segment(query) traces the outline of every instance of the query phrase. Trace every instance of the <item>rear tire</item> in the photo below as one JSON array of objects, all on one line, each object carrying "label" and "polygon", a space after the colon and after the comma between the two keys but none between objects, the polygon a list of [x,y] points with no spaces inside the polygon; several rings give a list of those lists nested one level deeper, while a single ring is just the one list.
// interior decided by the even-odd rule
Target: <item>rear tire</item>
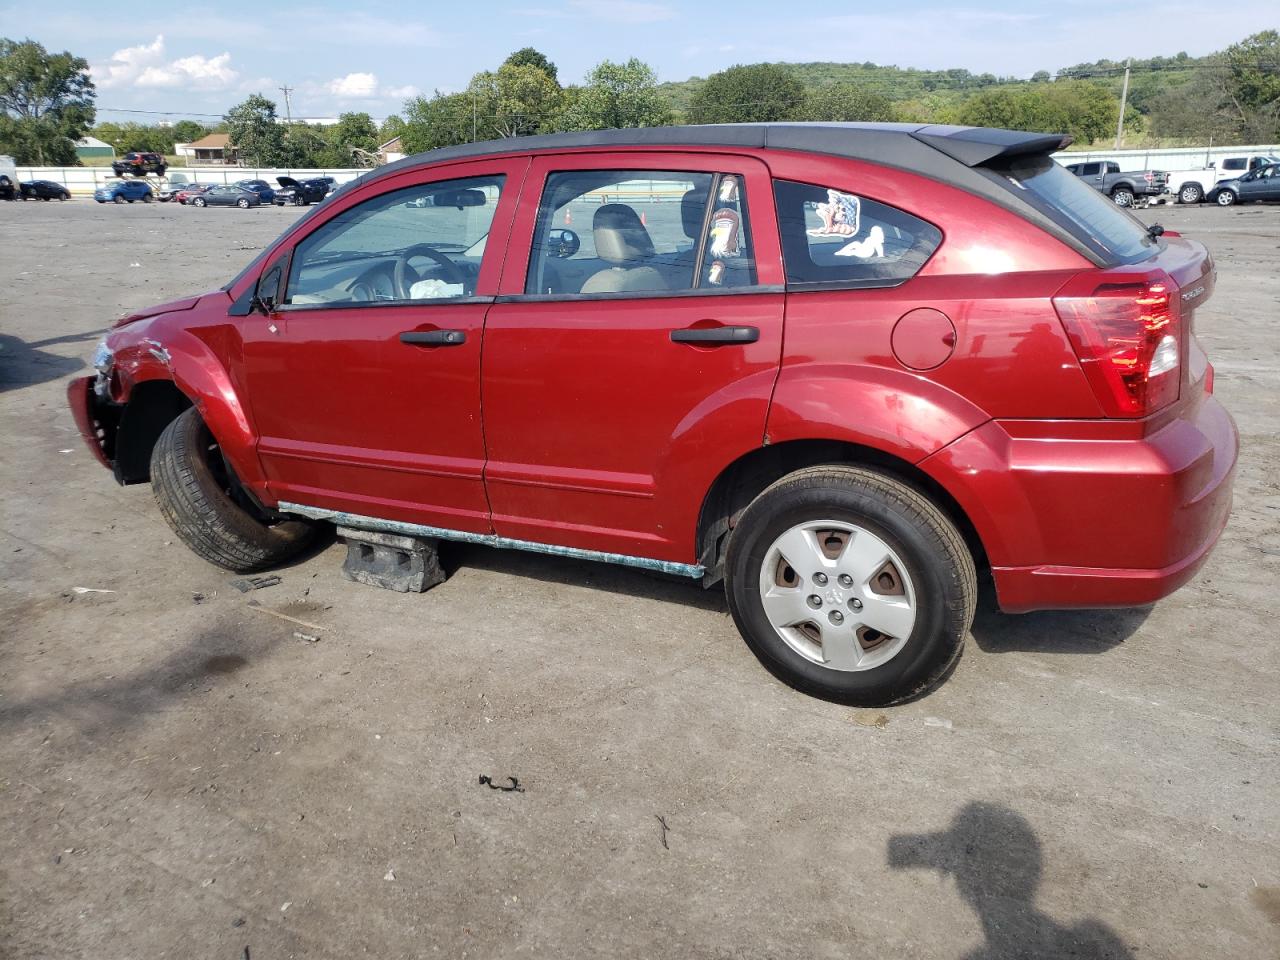
[{"label": "rear tire", "polygon": [[1112,191],[1111,198],[1116,205],[1127,208],[1133,208],[1135,200],[1135,194],[1129,188],[1120,187]]},{"label": "rear tire", "polygon": [[[748,646],[767,669],[786,684],[817,697],[853,705],[882,706],[910,699],[938,683],[960,657],[976,604],[976,575],[973,557],[956,527],[928,498],[902,482],[870,469],[833,465],[808,468],[786,476],[762,492],[745,510],[728,541],[725,569],[726,592],[731,613]],[[790,544],[797,530],[804,532],[802,552],[816,544],[829,560],[819,560],[810,585],[803,557],[793,571]],[[901,615],[910,610],[896,635],[885,614]],[[856,568],[863,555],[875,573],[859,575]],[[850,531],[842,544],[824,531]],[[769,590],[772,613],[766,612],[765,590]],[[780,616],[777,602],[788,604]],[[790,595],[799,589],[799,603]]]},{"label": "rear tire", "polygon": [[1198,204],[1202,202],[1204,198],[1203,189],[1197,184],[1187,184],[1182,187],[1179,192],[1178,197],[1179,202],[1185,204]]},{"label": "rear tire", "polygon": [[248,502],[239,491],[239,485],[224,463],[216,442],[195,409],[190,407],[170,423],[157,441],[151,456],[151,477],[155,496],[163,517],[175,533],[191,550],[212,564],[237,572],[248,572],[276,565],[296,556],[310,544],[317,532],[310,524],[294,520],[272,524],[258,518],[235,498]]}]

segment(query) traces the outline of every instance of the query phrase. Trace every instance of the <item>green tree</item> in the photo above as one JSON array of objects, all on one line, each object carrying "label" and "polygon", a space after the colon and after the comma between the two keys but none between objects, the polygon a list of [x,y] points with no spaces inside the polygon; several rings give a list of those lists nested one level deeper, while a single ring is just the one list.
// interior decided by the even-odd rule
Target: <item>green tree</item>
[{"label": "green tree", "polygon": [[503,66],[531,66],[540,69],[553,81],[558,81],[558,73],[556,65],[547,58],[544,54],[532,47],[525,47],[513,53],[504,61]]},{"label": "green tree", "polygon": [[175,143],[190,143],[203,137],[210,131],[199,123],[189,120],[182,120],[175,123],[172,129]]},{"label": "green tree", "polygon": [[1032,75],[1031,80],[1032,82],[1039,83],[1050,82],[1051,78],[1051,74],[1046,70],[1038,70]]},{"label": "green tree", "polygon": [[380,126],[378,133],[379,143],[385,143],[403,134],[405,127],[405,122],[403,118],[394,114],[387,117]]},{"label": "green tree", "polygon": [[[469,93],[445,94],[437,91],[432,97],[419,97],[406,101],[404,109],[404,127],[399,135],[407,153],[414,153],[468,142],[473,139],[473,100]],[[478,131],[478,110],[475,124]]]},{"label": "green tree", "polygon": [[803,119],[815,121],[840,121],[891,122],[901,120],[900,112],[887,97],[866,87],[851,83],[837,83],[811,92],[808,96],[804,111]]},{"label": "green tree", "polygon": [[477,135],[481,137],[495,136],[500,138],[533,134],[548,128],[560,112],[561,88],[541,67],[506,63],[495,72],[484,72],[474,76],[466,93],[473,98],[478,127]]},{"label": "green tree", "polygon": [[346,156],[348,165],[351,165],[351,150],[356,148],[368,151],[376,150],[379,144],[378,130],[368,113],[359,112],[339,114],[338,123],[325,129],[326,138],[332,146],[343,152]]},{"label": "green tree", "polygon": [[1114,134],[1118,113],[1118,104],[1107,86],[1089,80],[1060,80],[1051,84],[1005,85],[981,90],[969,96],[960,107],[955,118],[961,124],[1051,133],[1066,132],[1078,142],[1088,143]]},{"label": "green tree", "polygon": [[12,154],[18,164],[76,164],[75,141],[86,135],[94,120],[95,87],[88,75],[88,61],[67,51],[51,54],[39,43],[29,40],[20,42],[0,37],[0,152]]},{"label": "green tree", "polygon": [[1227,48],[1223,55],[1226,71],[1224,81],[1226,100],[1238,121],[1239,132],[1245,138],[1256,141],[1271,141],[1280,135],[1280,31],[1268,30],[1253,35]]},{"label": "green tree", "polygon": [[657,126],[671,123],[671,111],[665,98],[658,92],[655,73],[648,65],[635,57],[622,64],[605,60],[588,73],[583,86],[565,92],[566,105],[556,124],[556,128],[562,130],[589,130]]},{"label": "green tree", "polygon": [[288,164],[297,152],[297,148],[286,144],[284,127],[277,121],[276,104],[259,94],[253,94],[244,101],[229,110],[224,119],[227,125],[230,140],[240,157],[252,165],[266,167]]},{"label": "green tree", "polygon": [[805,114],[807,96],[804,85],[786,66],[762,63],[750,65],[737,65],[708,77],[693,97],[688,113],[689,123],[703,123],[766,122],[799,119]]}]

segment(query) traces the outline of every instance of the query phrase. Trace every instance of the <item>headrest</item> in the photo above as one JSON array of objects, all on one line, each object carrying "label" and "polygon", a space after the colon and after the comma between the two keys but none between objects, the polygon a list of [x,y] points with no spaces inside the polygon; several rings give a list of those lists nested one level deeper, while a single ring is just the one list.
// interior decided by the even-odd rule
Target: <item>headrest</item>
[{"label": "headrest", "polygon": [[685,192],[681,200],[681,214],[683,230],[686,236],[696,241],[700,239],[704,221],[707,202],[707,191],[694,188]]},{"label": "headrest", "polygon": [[612,203],[603,205],[596,210],[593,219],[593,235],[596,255],[607,262],[614,264],[624,264],[653,257],[655,250],[652,240],[633,208],[624,204]]}]

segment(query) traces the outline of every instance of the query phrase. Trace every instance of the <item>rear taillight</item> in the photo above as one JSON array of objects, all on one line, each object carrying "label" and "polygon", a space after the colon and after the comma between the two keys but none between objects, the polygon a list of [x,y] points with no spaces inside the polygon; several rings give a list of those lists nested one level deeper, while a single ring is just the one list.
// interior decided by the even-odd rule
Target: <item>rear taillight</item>
[{"label": "rear taillight", "polygon": [[1155,178],[1154,174],[1150,172],[1144,173],[1144,180],[1148,182],[1153,182]]},{"label": "rear taillight", "polygon": [[1181,337],[1176,291],[1169,282],[1153,282],[1138,284],[1105,284],[1086,296],[1070,295],[1056,297],[1053,301],[1083,369],[1107,417],[1143,417],[1178,399]]}]

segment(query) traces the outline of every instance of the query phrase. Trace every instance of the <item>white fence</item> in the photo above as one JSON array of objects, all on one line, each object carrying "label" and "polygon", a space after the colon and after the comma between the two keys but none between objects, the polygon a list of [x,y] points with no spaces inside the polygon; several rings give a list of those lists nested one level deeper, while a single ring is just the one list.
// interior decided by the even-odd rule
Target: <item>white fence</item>
[{"label": "white fence", "polygon": [[[269,169],[219,165],[204,167],[171,167],[166,172],[166,178],[169,183],[189,182],[229,184],[246,179],[261,179],[275,187],[277,176],[289,176],[300,180],[314,177],[332,176],[340,185],[370,171],[366,169],[340,169],[328,170],[306,169]],[[42,179],[64,184],[73,195],[89,196],[100,186],[110,180],[118,179],[108,167],[17,167],[18,181]],[[149,177],[155,183],[157,178]]]},{"label": "white fence", "polygon": [[1223,146],[1183,148],[1155,148],[1140,150],[1065,151],[1054,154],[1054,158],[1063,164],[1101,160],[1118,162],[1122,172],[1151,169],[1171,171],[1205,168],[1209,163],[1220,164],[1225,157],[1263,155],[1280,156],[1280,144],[1263,145]]}]

